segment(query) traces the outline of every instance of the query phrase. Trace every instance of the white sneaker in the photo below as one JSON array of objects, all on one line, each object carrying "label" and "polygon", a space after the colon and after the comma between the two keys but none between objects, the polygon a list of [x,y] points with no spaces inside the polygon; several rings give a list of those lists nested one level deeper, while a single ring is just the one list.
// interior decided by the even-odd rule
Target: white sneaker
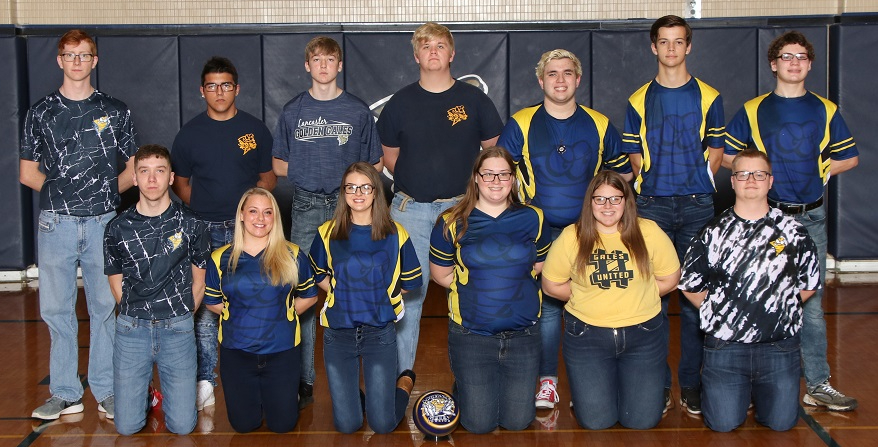
[{"label": "white sneaker", "polygon": [[559,397],[556,388],[556,384],[550,379],[545,379],[541,381],[540,391],[536,395],[536,400],[535,404],[537,409],[553,409],[559,401]]},{"label": "white sneaker", "polygon": [[196,407],[198,411],[203,410],[205,406],[210,406],[215,404],[214,387],[208,380],[202,380],[197,382]]}]

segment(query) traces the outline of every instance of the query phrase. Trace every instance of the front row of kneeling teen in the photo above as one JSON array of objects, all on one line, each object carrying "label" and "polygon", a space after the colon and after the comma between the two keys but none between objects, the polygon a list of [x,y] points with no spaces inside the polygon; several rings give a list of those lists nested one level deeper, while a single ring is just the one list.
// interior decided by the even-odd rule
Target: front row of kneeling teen
[{"label": "front row of kneeling teen", "polygon": [[[449,290],[449,357],[462,426],[473,433],[526,429],[535,418],[533,386],[539,374],[541,290],[566,302],[564,309],[563,352],[576,420],[584,428],[601,429],[615,425],[646,430],[659,424],[664,407],[664,368],[668,352],[668,321],[661,311],[661,296],[677,288],[701,309],[702,329],[706,331],[703,400],[704,421],[712,430],[729,431],[743,423],[749,406],[754,403],[757,421],[775,430],[787,430],[796,424],[799,392],[801,305],[820,284],[815,246],[801,225],[768,205],[767,197],[772,181],[770,161],[760,151],[744,150],[734,159],[732,181],[736,204],[711,222],[692,243],[681,272],[673,244],[653,221],[638,218],[633,189],[617,172],[600,171],[589,184],[580,218],[552,243],[541,209],[520,203],[512,158],[504,148],[491,147],[478,156],[464,197],[438,219],[431,238],[430,267],[432,280]],[[318,286],[327,293],[318,315],[324,330],[324,359],[336,430],[347,433],[361,429],[365,418],[376,433],[392,432],[404,417],[416,375],[409,369],[397,375],[396,322],[405,317],[402,293],[421,286],[424,278],[405,228],[391,220],[380,175],[369,163],[355,162],[344,172],[336,214],[319,228],[308,253],[284,239],[277,202],[269,191],[253,187],[240,198],[233,243],[210,254],[204,229],[187,208],[171,201],[167,189],[173,181],[168,150],[149,144],[135,154],[135,183],[141,191],[138,203],[108,224],[105,238],[106,270],[120,308],[114,351],[114,384],[117,431],[131,435],[146,425],[147,388],[156,363],[164,393],[165,424],[174,433],[189,433],[196,424],[193,312],[201,303],[220,315],[221,371],[229,420],[235,431],[248,432],[265,425],[273,432],[291,432],[298,420],[297,396],[300,371],[298,314],[316,303]],[[161,319],[162,325],[140,324]],[[360,390],[360,364],[365,388]]]}]

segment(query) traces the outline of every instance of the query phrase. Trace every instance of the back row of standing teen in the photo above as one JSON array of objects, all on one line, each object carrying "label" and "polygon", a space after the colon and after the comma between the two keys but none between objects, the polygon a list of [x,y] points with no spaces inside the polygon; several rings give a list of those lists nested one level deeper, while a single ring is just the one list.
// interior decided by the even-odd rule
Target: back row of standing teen
[{"label": "back row of standing teen", "polygon": [[[660,69],[655,81],[633,95],[622,140],[603,115],[576,104],[574,94],[583,73],[573,54],[542,58],[536,74],[545,94],[543,105],[516,113],[504,129],[493,104],[481,91],[451,78],[450,64],[454,57],[454,39],[445,27],[428,22],[411,39],[421,79],[397,93],[385,107],[377,127],[383,147],[384,163],[396,179],[392,216],[408,230],[425,270],[431,230],[440,212],[458,201],[479,148],[493,145],[503,131],[502,144],[514,154],[525,195],[549,215],[565,207],[551,200],[563,199],[580,207],[588,179],[604,166],[635,174],[645,217],[655,218],[679,248],[688,246],[688,239],[674,235],[673,222],[664,225],[661,215],[696,217],[697,212],[660,210],[649,216],[649,203],[697,208],[706,214],[722,144],[722,109],[717,92],[690,76],[685,68],[685,56],[690,49],[691,33],[684,20],[671,16],[658,20],[650,33]],[[208,111],[185,125],[174,144],[177,194],[196,209],[223,244],[229,242],[234,205],[242,190],[255,184],[273,188],[276,174],[289,176],[297,188],[292,225],[307,235],[298,245],[308,247],[315,227],[332,214],[341,173],[350,161],[364,160],[381,168],[381,152],[367,106],[336,86],[335,78],[342,68],[341,51],[329,38],[306,50],[306,70],[312,73],[312,88],[285,107],[273,143],[263,124],[233,106],[240,89],[233,65],[215,60],[216,69],[205,67],[201,87]],[[58,62],[65,74],[63,87],[33,107],[27,118],[21,153],[21,182],[41,192],[41,310],[52,334],[50,399],[33,416],[51,418],[66,412],[82,411],[82,388],[76,380],[75,329],[62,324],[76,284],[69,281],[68,264],[80,261],[85,275],[100,275],[101,262],[88,264],[88,256],[48,238],[71,238],[62,225],[107,221],[133,176],[114,173],[115,159],[128,159],[127,169],[133,169],[134,133],[127,106],[91,88],[90,73],[97,63],[96,49],[91,39],[71,34],[60,41]],[[822,186],[829,177],[856,165],[856,150],[836,110],[824,101],[826,127],[831,147],[815,145],[814,160],[788,159],[782,135],[767,140],[768,128],[754,133],[745,113],[763,113],[755,106],[782,95],[812,102],[817,97],[804,90],[803,81],[815,55],[803,37],[776,48],[770,65],[779,78],[777,92],[758,99],[730,123],[726,154],[752,144],[768,152],[774,162],[801,162],[812,175],[793,179],[794,166],[778,179],[772,200],[817,228],[810,228],[825,261],[825,235]],[[103,410],[112,409],[112,390],[107,375],[107,349],[112,347],[112,299],[96,277],[85,281],[91,323],[104,329],[93,331],[89,366],[91,387]],[[835,409],[852,409],[857,403],[829,387],[821,304],[818,295],[806,304],[805,334],[811,327],[818,335],[803,338],[808,403],[821,403]],[[561,321],[552,322],[551,299],[544,299],[544,356],[537,405],[548,408],[557,403],[557,350]],[[216,346],[215,319],[205,318],[196,325],[199,341],[198,408],[212,403]],[[412,369],[426,284],[405,297],[407,315],[399,326],[399,370]],[[313,383],[313,328],[304,322],[303,377],[299,401],[307,403]],[[64,148],[49,135],[76,131],[80,124],[98,137],[108,130],[114,138],[95,141],[78,140]],[[714,98],[698,109],[698,124],[676,126],[693,103],[674,97],[678,92],[681,98]],[[681,382],[683,405],[697,413],[697,370],[696,360],[694,381]],[[191,143],[190,159],[186,161],[186,135],[194,129],[196,137],[227,136],[219,146]],[[70,105],[88,110],[85,122],[70,124],[55,117],[69,112]],[[84,170],[79,179],[102,179],[80,185],[59,174],[69,167]],[[682,138],[667,138],[671,143],[692,142],[685,148],[662,142],[662,129],[683,129]],[[560,176],[581,184],[570,198],[557,189]],[[701,352],[699,338],[683,351],[684,365]],[[664,155],[690,150],[681,169]],[[82,166],[80,150],[92,150],[96,166]],[[237,185],[228,169],[249,166]],[[562,159],[582,153],[593,161],[573,164]],[[558,230],[571,222],[558,215],[548,222]],[[309,212],[326,214],[312,217],[314,225],[295,223]],[[696,317],[683,333],[700,337]],[[681,180],[697,180],[672,191],[663,190]],[[221,155],[213,147],[228,147],[235,157]],[[357,159],[341,161],[338,148]],[[73,254],[72,262],[64,261],[59,251]],[[554,341],[546,335],[550,327],[558,330]],[[335,107],[343,97],[353,102],[343,107]],[[86,196],[79,193],[97,187],[104,188]],[[357,116],[334,119],[334,112]],[[551,169],[560,161],[563,174]],[[629,153],[631,168],[621,154]],[[264,154],[272,146],[274,159]]]}]

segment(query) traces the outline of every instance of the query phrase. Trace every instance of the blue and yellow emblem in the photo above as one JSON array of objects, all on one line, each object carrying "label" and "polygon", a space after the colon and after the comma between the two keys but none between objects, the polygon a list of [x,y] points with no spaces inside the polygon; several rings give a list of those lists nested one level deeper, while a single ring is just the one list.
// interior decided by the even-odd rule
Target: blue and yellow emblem
[{"label": "blue and yellow emblem", "polygon": [[787,242],[783,236],[782,236],[771,242],[770,241],[770,245],[775,248],[775,254],[778,255],[782,252],[787,244]]},{"label": "blue and yellow emblem", "polygon": [[93,123],[96,130],[99,134],[106,128],[109,126],[110,121],[108,116],[104,116],[93,120]]}]

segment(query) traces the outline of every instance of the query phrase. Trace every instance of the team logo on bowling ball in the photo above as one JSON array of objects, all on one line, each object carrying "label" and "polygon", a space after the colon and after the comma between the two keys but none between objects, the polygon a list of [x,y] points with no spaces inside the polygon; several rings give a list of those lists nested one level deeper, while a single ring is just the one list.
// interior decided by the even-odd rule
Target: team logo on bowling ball
[{"label": "team logo on bowling ball", "polygon": [[418,398],[413,408],[413,419],[417,428],[427,436],[436,437],[444,437],[451,433],[456,427],[459,421],[459,410],[454,399],[449,393],[439,390],[432,390],[425,393]]}]

